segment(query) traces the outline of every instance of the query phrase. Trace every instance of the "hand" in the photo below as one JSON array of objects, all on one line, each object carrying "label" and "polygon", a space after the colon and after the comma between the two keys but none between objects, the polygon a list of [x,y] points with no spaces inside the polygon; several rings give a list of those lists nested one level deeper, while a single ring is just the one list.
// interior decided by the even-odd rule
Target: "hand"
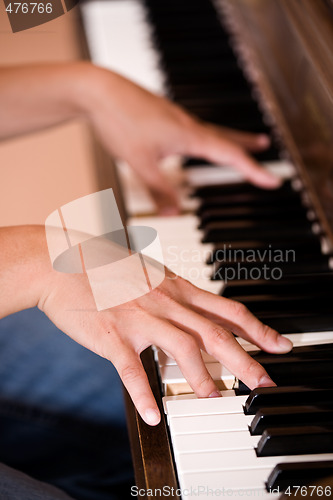
[{"label": "hand", "polygon": [[[212,355],[251,388],[274,385],[262,366],[247,354],[234,338],[231,331],[270,353],[288,352],[292,346],[291,342],[260,322],[241,304],[201,290],[166,269],[166,275],[160,286],[139,298],[113,308],[97,311],[88,279],[86,274],[68,274],[56,271],[52,268],[47,247],[44,228],[39,226],[17,226],[0,229],[0,317],[37,305],[60,329],[79,343],[112,362],[118,371],[142,418],[151,425],[157,425],[160,416],[140,359],[140,353],[149,346],[155,344],[176,360],[182,372],[195,393],[200,397],[218,396],[217,389],[206,369],[201,356],[200,348]],[[110,253],[119,248],[107,239],[97,249],[102,262],[109,262]],[[125,272],[124,280],[140,290],[141,284],[130,266]],[[150,260],[148,274],[152,276],[161,270],[162,265]],[[118,280],[113,286],[111,277],[103,285],[117,295]]]},{"label": "hand", "polygon": [[245,151],[260,151],[270,145],[268,136],[239,132],[213,126],[199,121],[174,104],[163,98],[152,94],[131,82],[112,72],[85,62],[77,63],[11,67],[0,68],[0,139],[13,137],[43,129],[77,118],[85,117],[93,127],[107,151],[116,157],[127,161],[136,171],[148,187],[160,213],[176,214],[179,209],[176,195],[158,167],[159,160],[174,154],[204,158],[215,163],[232,165],[239,170],[253,183],[264,188],[276,188],[280,183],[279,179],[260,167]]},{"label": "hand", "polygon": [[173,189],[158,167],[158,161],[168,156],[176,154],[204,158],[215,163],[232,165],[254,184],[264,188],[277,188],[280,184],[280,180],[259,166],[245,151],[259,151],[267,148],[270,139],[264,135],[238,132],[203,123],[188,114],[184,110],[165,99],[152,94],[120,76],[103,69],[91,66],[88,68],[90,82],[86,90],[84,105],[88,117],[107,150],[116,157],[127,161],[147,185],[160,213],[175,214],[179,211],[178,201]]},{"label": "hand", "polygon": [[58,273],[52,270],[49,275],[40,297],[39,306],[58,327],[79,343],[98,354],[108,359],[114,364],[140,415],[149,425],[156,425],[160,420],[160,415],[140,359],[140,353],[150,345],[157,345],[169,356],[175,359],[186,379],[198,397],[217,397],[219,393],[202,360],[200,349],[204,350],[218,360],[247,385],[251,388],[274,385],[264,368],[248,355],[236,341],[231,331],[271,353],[288,352],[292,346],[291,342],[260,322],[241,304],[201,290],[166,269],[166,277],[160,286],[146,295],[125,304],[102,311],[97,312],[86,275]]}]

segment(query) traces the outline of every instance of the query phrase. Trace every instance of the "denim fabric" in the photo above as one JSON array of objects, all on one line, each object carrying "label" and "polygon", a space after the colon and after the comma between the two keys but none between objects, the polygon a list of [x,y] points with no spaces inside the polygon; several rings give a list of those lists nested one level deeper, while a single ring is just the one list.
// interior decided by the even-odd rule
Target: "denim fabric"
[{"label": "denim fabric", "polygon": [[8,467],[3,464],[0,464],[0,496],[1,500],[16,500],[19,498],[26,500],[74,500],[63,492],[56,488],[45,483],[42,483],[18,471]]},{"label": "denim fabric", "polygon": [[[111,363],[80,346],[60,331],[38,309],[30,309],[0,320],[0,462],[40,480],[58,487],[77,500],[114,500],[129,498],[129,489],[134,483],[125,419],[121,384],[117,374]],[[0,485],[4,483],[3,471],[0,467]],[[30,498],[17,493],[17,499]]]}]

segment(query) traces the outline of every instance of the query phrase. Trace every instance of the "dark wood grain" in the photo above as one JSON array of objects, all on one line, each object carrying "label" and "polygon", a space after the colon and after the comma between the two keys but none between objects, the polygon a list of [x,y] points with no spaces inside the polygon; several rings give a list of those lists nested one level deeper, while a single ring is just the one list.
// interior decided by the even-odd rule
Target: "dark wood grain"
[{"label": "dark wood grain", "polygon": [[233,34],[235,42],[235,49],[241,60],[242,65],[256,90],[266,114],[267,119],[274,124],[276,132],[282,139],[286,153],[297,167],[309,197],[332,249],[333,245],[333,155],[332,151],[333,129],[333,13],[325,0],[268,0],[214,0]]},{"label": "dark wood grain", "polygon": [[[162,489],[167,486],[170,492],[176,492],[178,486],[169,439],[168,431],[165,419],[162,405],[161,392],[152,350],[149,348],[141,355],[142,361],[149,379],[151,387],[162,415],[162,419],[159,425],[155,427],[148,426],[141,418],[134,407],[126,391],[125,398],[129,432],[135,473],[136,485],[146,491],[149,489],[153,490]],[[148,495],[140,498],[152,498]],[[170,494],[171,497],[176,496]]]}]

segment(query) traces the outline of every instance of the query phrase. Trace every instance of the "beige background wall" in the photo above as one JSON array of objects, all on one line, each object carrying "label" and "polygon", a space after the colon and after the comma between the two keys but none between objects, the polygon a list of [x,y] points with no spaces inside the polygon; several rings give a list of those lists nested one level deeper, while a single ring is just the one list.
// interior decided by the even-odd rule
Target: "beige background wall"
[{"label": "beige background wall", "polygon": [[[16,224],[44,223],[46,216],[59,206],[78,197],[97,190],[97,177],[92,149],[92,140],[85,124],[73,123],[21,138],[0,143],[0,226]],[[77,8],[55,20],[35,28],[14,34],[11,31],[3,2],[0,2],[0,65],[36,62],[69,61],[82,58]]]}]

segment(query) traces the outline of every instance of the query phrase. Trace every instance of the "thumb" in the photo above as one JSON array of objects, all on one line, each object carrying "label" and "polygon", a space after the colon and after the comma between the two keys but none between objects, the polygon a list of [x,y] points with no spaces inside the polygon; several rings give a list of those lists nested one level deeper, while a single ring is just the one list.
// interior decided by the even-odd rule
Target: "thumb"
[{"label": "thumb", "polygon": [[144,183],[148,190],[156,206],[158,214],[163,215],[176,215],[180,213],[180,207],[178,197],[174,188],[170,183],[166,176],[162,172],[158,166],[157,161],[147,158],[138,159],[138,157],[135,161],[131,161],[130,165],[137,173]]}]

